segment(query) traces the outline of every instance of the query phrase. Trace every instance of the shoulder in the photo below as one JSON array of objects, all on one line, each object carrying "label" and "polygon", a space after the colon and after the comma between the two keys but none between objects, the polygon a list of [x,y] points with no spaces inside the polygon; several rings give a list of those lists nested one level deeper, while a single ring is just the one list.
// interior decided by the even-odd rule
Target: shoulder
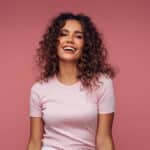
[{"label": "shoulder", "polygon": [[48,80],[47,81],[41,80],[35,81],[31,86],[31,91],[35,92],[39,94],[39,93],[43,93],[45,90],[49,88],[51,84],[50,83],[51,80],[53,80],[53,78],[48,78]]},{"label": "shoulder", "polygon": [[31,91],[36,91],[40,90],[41,86],[42,86],[40,82],[41,81],[38,81],[34,82],[31,86]]},{"label": "shoulder", "polygon": [[98,86],[95,91],[97,96],[99,97],[107,93],[112,93],[114,87],[113,86],[113,79],[107,75],[105,74],[103,74],[99,76],[97,86],[98,84]]},{"label": "shoulder", "polygon": [[113,79],[106,74],[101,74],[103,75],[99,75],[98,80],[99,83],[101,87],[105,87],[110,85],[113,84]]}]

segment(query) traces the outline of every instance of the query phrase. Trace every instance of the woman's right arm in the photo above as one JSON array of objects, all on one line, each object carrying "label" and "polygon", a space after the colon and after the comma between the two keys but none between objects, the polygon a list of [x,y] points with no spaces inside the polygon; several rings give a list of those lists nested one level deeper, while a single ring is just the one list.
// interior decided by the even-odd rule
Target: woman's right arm
[{"label": "woman's right arm", "polygon": [[43,121],[41,117],[31,117],[30,120],[30,133],[29,140],[27,146],[27,150],[41,150],[42,143],[41,141],[43,134],[44,130],[43,129]]}]

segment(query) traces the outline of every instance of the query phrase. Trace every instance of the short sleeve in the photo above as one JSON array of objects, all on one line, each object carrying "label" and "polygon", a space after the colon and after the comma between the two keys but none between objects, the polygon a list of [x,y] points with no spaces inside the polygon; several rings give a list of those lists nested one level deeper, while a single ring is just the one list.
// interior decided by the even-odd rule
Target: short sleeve
[{"label": "short sleeve", "polygon": [[29,101],[30,109],[30,117],[41,117],[42,115],[41,114],[41,110],[40,97],[36,88],[35,85],[33,85],[30,91],[30,103]]},{"label": "short sleeve", "polygon": [[103,84],[100,85],[102,86],[98,92],[99,92],[98,95],[99,95],[98,98],[98,112],[99,114],[106,113],[110,113],[115,112],[115,95],[114,91],[113,80],[110,78],[104,78],[103,82],[102,80]]}]

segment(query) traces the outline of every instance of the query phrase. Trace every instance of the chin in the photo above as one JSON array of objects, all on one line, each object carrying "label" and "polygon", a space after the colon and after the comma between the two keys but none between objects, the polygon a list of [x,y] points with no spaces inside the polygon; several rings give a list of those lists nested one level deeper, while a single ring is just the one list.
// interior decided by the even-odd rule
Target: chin
[{"label": "chin", "polygon": [[78,60],[78,58],[65,57],[61,58],[63,57],[59,58],[61,61],[69,61],[67,62],[71,61],[69,62],[74,62]]}]

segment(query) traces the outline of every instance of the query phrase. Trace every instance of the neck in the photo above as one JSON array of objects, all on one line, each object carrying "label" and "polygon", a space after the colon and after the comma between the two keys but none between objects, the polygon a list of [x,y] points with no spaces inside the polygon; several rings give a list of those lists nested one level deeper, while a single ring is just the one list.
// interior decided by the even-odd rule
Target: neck
[{"label": "neck", "polygon": [[62,62],[64,63],[60,63],[59,66],[59,71],[57,75],[57,78],[62,82],[69,83],[73,83],[77,81],[77,78],[76,77],[78,73],[78,71],[76,67],[76,64],[74,63],[68,63]]}]

